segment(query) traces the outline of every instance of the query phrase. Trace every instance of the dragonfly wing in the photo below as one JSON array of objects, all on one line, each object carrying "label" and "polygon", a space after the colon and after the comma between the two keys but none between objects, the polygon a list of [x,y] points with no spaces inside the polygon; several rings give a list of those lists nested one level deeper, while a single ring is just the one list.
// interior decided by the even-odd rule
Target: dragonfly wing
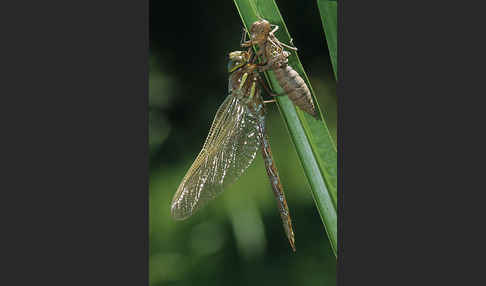
[{"label": "dragonfly wing", "polygon": [[180,184],[171,204],[171,212],[173,217],[177,219],[184,219],[190,216],[198,209],[221,193],[225,187],[232,183],[244,172],[254,159],[259,146],[257,119],[239,99],[230,94],[219,108],[213,121],[210,131],[201,151]]}]

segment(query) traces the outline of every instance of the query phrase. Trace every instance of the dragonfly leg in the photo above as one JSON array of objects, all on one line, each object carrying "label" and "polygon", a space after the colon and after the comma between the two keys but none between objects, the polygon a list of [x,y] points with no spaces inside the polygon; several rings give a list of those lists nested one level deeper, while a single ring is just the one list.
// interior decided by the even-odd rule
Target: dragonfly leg
[{"label": "dragonfly leg", "polygon": [[247,32],[245,28],[243,28],[242,38],[241,38],[240,42],[240,46],[243,47],[251,47],[254,43],[251,39],[247,40]]},{"label": "dragonfly leg", "polygon": [[240,45],[242,45],[247,42],[247,32],[245,28],[243,26],[242,31],[242,36],[240,41]]},{"label": "dragonfly leg", "polygon": [[260,52],[260,50],[255,53],[249,47],[248,53],[252,54],[251,55],[250,58],[248,62],[250,63],[257,68],[259,72],[263,72],[268,70],[272,67],[273,63],[273,61],[267,61],[262,63],[258,63],[256,58],[254,57],[260,56],[263,54],[258,52]]},{"label": "dragonfly leg", "polygon": [[274,99],[270,99],[272,100],[265,100],[263,103],[265,104],[274,103],[277,101]]},{"label": "dragonfly leg", "polygon": [[[288,45],[277,40],[279,43],[280,44],[292,50],[298,51],[297,50],[297,48],[293,46],[293,40],[291,37],[290,41],[290,45]],[[275,37],[274,34],[279,28],[279,26],[277,25],[272,25],[276,27],[268,34],[271,36]]]},{"label": "dragonfly leg", "polygon": [[242,47],[251,47],[252,45],[252,44],[251,40],[249,40],[247,41],[242,43],[241,46]]},{"label": "dragonfly leg", "polygon": [[[295,51],[299,50],[297,48],[293,46],[293,39],[291,37],[290,44],[290,45],[288,45],[284,43],[279,41],[279,45],[280,43],[281,45]],[[290,46],[291,44],[292,46]]]},{"label": "dragonfly leg", "polygon": [[254,53],[251,47],[249,47],[247,52],[251,54],[249,61],[251,63],[252,63],[256,62],[255,57],[256,57],[256,53]]},{"label": "dragonfly leg", "polygon": [[259,68],[258,70],[259,72],[263,72],[268,70],[271,69],[274,64],[274,62],[270,60],[264,63],[257,64]]},{"label": "dragonfly leg", "polygon": [[[270,38],[274,38],[278,43],[279,44],[292,50],[296,51],[298,50],[297,48],[293,46],[293,39],[291,37],[290,44],[290,45],[288,45],[284,43],[279,41],[274,35],[274,34],[279,28],[279,26],[277,25],[272,25],[276,27],[268,34],[271,36],[268,40],[272,41],[270,39]],[[290,46],[291,44],[292,46]]]},{"label": "dragonfly leg", "polygon": [[273,36],[275,32],[279,29],[279,26],[277,25],[272,25],[270,26],[275,26],[275,28],[268,34],[272,36]]},{"label": "dragonfly leg", "polygon": [[270,96],[275,97],[279,95],[277,94],[272,92],[268,86],[262,79],[261,77],[258,77],[259,83],[260,81],[261,86],[263,86],[265,90]]}]

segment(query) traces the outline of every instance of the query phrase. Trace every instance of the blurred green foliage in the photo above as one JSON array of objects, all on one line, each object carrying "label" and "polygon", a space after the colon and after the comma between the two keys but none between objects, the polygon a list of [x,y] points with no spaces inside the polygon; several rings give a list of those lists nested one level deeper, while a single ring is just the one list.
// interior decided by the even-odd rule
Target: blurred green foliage
[{"label": "blurred green foliage", "polygon": [[[151,285],[336,285],[336,263],[296,153],[275,105],[267,105],[269,139],[287,198],[294,225],[297,253],[292,253],[282,227],[278,211],[260,154],[242,177],[219,197],[186,221],[174,221],[170,215],[170,202],[181,180],[202,146],[215,112],[227,94],[226,58],[230,51],[239,49],[241,22],[232,1],[219,1],[217,6],[200,1],[174,3],[177,6],[168,10],[163,1],[151,1],[150,22],[149,126],[150,162],[149,213],[150,248],[149,275]],[[316,3],[305,1],[277,2],[299,51],[302,63],[307,71],[332,134],[336,139],[336,107],[335,84]],[[173,11],[184,11],[184,20]]]}]

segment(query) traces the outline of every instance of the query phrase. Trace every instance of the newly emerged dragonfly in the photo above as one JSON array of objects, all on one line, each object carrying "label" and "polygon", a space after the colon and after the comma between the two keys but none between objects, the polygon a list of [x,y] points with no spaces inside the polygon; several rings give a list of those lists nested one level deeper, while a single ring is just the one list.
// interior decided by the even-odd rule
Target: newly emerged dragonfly
[{"label": "newly emerged dragonfly", "polygon": [[265,62],[259,67],[259,71],[272,70],[279,84],[291,100],[301,109],[315,117],[319,116],[318,115],[311,96],[310,91],[302,77],[288,64],[288,58],[291,54],[284,50],[284,46],[295,51],[297,48],[289,46],[279,41],[274,34],[279,28],[279,26],[270,24],[267,20],[261,19],[252,24],[250,28],[250,40],[246,41],[246,30],[244,32],[241,43],[241,47],[251,47],[253,44],[258,46],[257,56],[263,56]]},{"label": "newly emerged dragonfly", "polygon": [[295,251],[295,240],[290,216],[285,196],[273,158],[266,132],[264,103],[260,86],[257,82],[261,81],[256,64],[251,63],[250,53],[242,51],[236,51],[229,54],[228,70],[230,74],[229,79],[229,94],[217,111],[207,138],[199,154],[183,179],[174,196],[171,205],[171,214],[176,219],[186,219],[211,200],[221,193],[243,173],[255,158],[257,150],[261,149],[267,173],[275,196],[277,201],[284,229],[293,251]]}]

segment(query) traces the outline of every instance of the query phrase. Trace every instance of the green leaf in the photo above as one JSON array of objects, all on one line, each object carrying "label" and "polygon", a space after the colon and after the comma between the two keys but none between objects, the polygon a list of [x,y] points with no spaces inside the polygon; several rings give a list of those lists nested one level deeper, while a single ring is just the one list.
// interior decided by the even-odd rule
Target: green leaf
[{"label": "green leaf", "polygon": [[338,70],[337,61],[337,2],[328,0],[317,0],[317,4],[320,12],[321,20],[324,29],[328,47],[335,78],[338,79],[337,74],[337,68]]},{"label": "green leaf", "polygon": [[[295,69],[302,77],[310,89],[314,102],[319,114],[319,120],[297,108],[287,96],[278,96],[277,101],[280,112],[285,122],[311,188],[313,197],[335,255],[337,248],[337,149],[324,120],[311,85],[296,52],[288,50],[292,53],[289,59],[289,65]],[[290,43],[290,36],[276,4],[273,0],[234,0],[236,6],[247,31],[252,23],[261,17],[281,27],[276,34],[277,38],[284,43]],[[275,93],[284,94],[283,90],[279,85],[272,71],[267,71],[265,75],[268,83]]]}]

